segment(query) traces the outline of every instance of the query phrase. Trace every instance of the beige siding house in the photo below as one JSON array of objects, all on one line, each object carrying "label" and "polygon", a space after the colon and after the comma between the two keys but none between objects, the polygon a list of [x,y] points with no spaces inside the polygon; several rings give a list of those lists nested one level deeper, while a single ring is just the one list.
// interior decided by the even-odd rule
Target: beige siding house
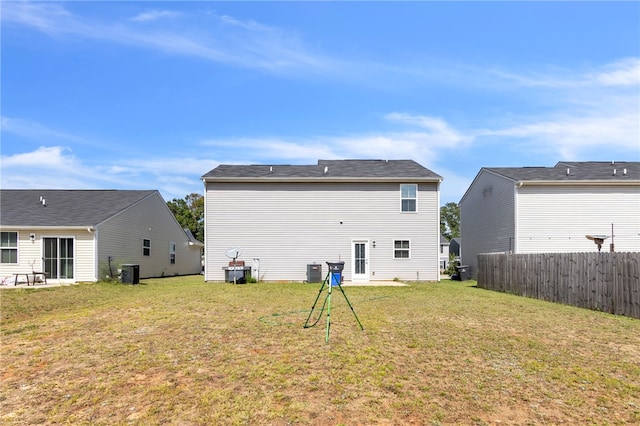
[{"label": "beige siding house", "polygon": [[462,263],[471,266],[471,274],[475,277],[478,253],[498,252],[529,253],[550,252],[588,252],[597,250],[597,246],[585,236],[602,235],[608,237],[601,249],[608,251],[612,242],[616,251],[640,251],[640,162],[560,162],[554,167],[482,168],[460,201],[462,249]]},{"label": "beige siding house", "polygon": [[320,160],[317,165],[292,166],[288,165],[222,165],[203,176],[205,191],[205,281],[223,281],[230,259],[224,254],[233,247],[241,250],[240,259],[253,268],[252,277],[268,281],[305,281],[314,263],[321,265],[323,279],[327,272],[326,262],[345,261],[343,276],[348,281],[393,280],[438,280],[440,244],[439,221],[439,188],[441,177],[412,160]]},{"label": "beige siding house", "polygon": [[30,274],[34,271],[47,273],[47,279],[60,282],[92,282],[102,278],[103,274],[117,274],[118,267],[123,264],[139,264],[140,278],[192,274],[200,273],[202,243],[196,241],[190,233],[181,228],[158,191],[90,190],[1,190],[0,195],[0,278],[13,277],[17,274]]}]

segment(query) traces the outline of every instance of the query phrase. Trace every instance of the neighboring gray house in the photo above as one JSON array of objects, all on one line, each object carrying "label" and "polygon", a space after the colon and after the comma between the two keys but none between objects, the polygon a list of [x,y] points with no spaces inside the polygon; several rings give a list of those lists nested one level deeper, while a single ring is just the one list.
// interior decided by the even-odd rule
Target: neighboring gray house
[{"label": "neighboring gray house", "polygon": [[228,249],[237,248],[243,252],[239,258],[249,266],[259,264],[259,280],[305,281],[310,264],[321,264],[323,279],[327,272],[326,262],[345,261],[344,280],[351,281],[389,280],[439,280],[440,233],[439,228],[439,189],[442,178],[412,160],[320,160],[316,165],[221,165],[203,176],[205,191],[205,281],[221,281],[225,279],[224,267],[228,266],[230,259],[224,255]]},{"label": "neighboring gray house", "polygon": [[46,272],[49,280],[61,282],[85,282],[98,281],[109,269],[109,259],[115,276],[118,264],[138,264],[141,278],[201,273],[201,252],[203,244],[197,241],[179,225],[158,191],[110,190],[0,190],[0,278],[20,274],[30,274],[34,271]]},{"label": "neighboring gray house", "polygon": [[461,252],[461,238],[456,237],[451,239],[449,243],[450,243],[449,249],[450,253],[454,255],[456,258],[460,258]]},{"label": "neighboring gray house", "polygon": [[597,246],[586,235],[604,235],[609,236],[601,250],[609,251],[609,244],[614,243],[616,251],[640,251],[640,162],[560,162],[554,167],[482,168],[460,201],[462,252],[462,264],[471,266],[471,275],[476,276],[477,254],[492,252],[533,253],[542,252],[586,252],[597,251]]}]

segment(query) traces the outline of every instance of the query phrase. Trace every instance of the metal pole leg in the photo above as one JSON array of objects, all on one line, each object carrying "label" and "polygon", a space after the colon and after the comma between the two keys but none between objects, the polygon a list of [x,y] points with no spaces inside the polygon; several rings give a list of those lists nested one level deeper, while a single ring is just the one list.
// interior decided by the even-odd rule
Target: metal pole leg
[{"label": "metal pole leg", "polygon": [[330,325],[330,321],[331,301],[331,296],[332,292],[331,285],[330,283],[329,287],[327,299],[328,303],[327,308],[327,320],[326,335],[325,340],[328,344],[329,339]]},{"label": "metal pole leg", "polygon": [[346,295],[346,294],[342,288],[341,284],[339,287],[341,291],[357,322],[361,330],[365,330],[364,329],[354,309]]},{"label": "metal pole leg", "polygon": [[[308,328],[312,327],[317,324],[317,320],[313,325],[309,325],[309,321],[314,311],[318,301],[321,295],[324,290],[324,286],[327,284],[328,280],[328,274],[327,277],[323,282],[316,298],[306,321],[305,320],[304,328]],[[318,319],[319,319],[324,309],[324,303],[323,306],[319,315]],[[325,300],[325,305],[326,303],[326,298]]]}]

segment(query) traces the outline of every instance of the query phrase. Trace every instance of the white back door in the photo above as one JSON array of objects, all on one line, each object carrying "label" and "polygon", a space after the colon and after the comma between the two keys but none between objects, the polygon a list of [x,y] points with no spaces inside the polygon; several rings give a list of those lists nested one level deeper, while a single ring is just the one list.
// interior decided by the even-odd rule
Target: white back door
[{"label": "white back door", "polygon": [[352,243],[352,281],[369,281],[369,269],[368,246],[368,240],[354,240]]}]

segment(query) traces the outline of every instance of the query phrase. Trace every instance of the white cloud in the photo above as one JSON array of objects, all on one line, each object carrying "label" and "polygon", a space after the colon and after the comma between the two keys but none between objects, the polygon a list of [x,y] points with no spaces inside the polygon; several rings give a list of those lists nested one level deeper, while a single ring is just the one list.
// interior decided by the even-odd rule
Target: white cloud
[{"label": "white cloud", "polygon": [[211,20],[208,27],[174,27],[170,30],[164,27],[135,26],[140,22],[153,22],[159,19],[177,17],[178,13],[166,10],[147,11],[125,21],[101,22],[77,17],[60,5],[20,2],[5,2],[3,5],[2,20],[28,26],[51,35],[64,35],[103,40],[124,45],[130,45],[182,55],[186,55],[235,66],[281,72],[289,70],[298,70],[329,69],[338,70],[342,67],[336,61],[310,51],[304,44],[297,33],[291,32],[249,21],[244,22],[226,15],[220,16],[212,13],[206,14]]},{"label": "white cloud", "polygon": [[36,151],[16,154],[8,156],[1,156],[3,172],[7,172],[7,169],[20,167],[31,168],[39,171],[43,169],[57,170],[59,171],[67,167],[76,165],[77,161],[72,155],[65,155],[65,152],[71,151],[67,148],[54,146],[52,147],[39,147]]},{"label": "white cloud", "polygon": [[[101,158],[98,165],[90,164],[74,155],[71,149],[59,146],[42,146],[33,151],[0,156],[0,164],[2,172],[0,176],[0,187],[5,188],[24,189],[39,188],[64,189],[158,189],[166,199],[181,198],[192,192],[202,193],[202,184],[199,177],[219,164],[215,161],[192,157],[169,157],[161,159],[148,159],[143,162],[137,161],[125,162],[120,155],[112,158]],[[37,171],[37,173],[25,173],[24,170]]]},{"label": "white cloud", "polygon": [[82,142],[82,138],[71,134],[58,131],[47,127],[39,123],[27,120],[7,117],[3,116],[0,121],[0,131],[9,133],[30,139],[37,140],[49,139],[73,142]]},{"label": "white cloud", "polygon": [[386,115],[386,119],[421,128],[426,131],[413,134],[418,141],[427,142],[432,146],[439,146],[447,148],[455,148],[466,142],[470,141],[470,137],[461,133],[444,120],[440,118],[421,115],[417,115],[401,113],[395,113]]},{"label": "white cloud", "polygon": [[640,58],[636,57],[625,58],[600,66],[579,70],[555,67],[541,70],[537,69],[521,73],[496,69],[487,70],[489,74],[499,77],[502,83],[510,83],[520,87],[535,87],[559,90],[574,90],[584,88],[594,89],[611,86],[636,86],[640,84]]},{"label": "white cloud", "polygon": [[591,80],[606,86],[627,86],[640,85],[640,58],[626,58],[607,65],[600,71],[592,75],[590,79]]},{"label": "white cloud", "polygon": [[[470,138],[460,133],[443,120],[430,117],[394,113],[386,117],[391,120],[425,129],[424,131],[374,132],[363,134],[331,135],[325,136],[312,135],[304,139],[252,138],[241,138],[234,140],[206,140],[201,144],[225,151],[227,163],[257,163],[288,162],[295,164],[313,164],[319,159],[369,158],[374,159],[413,159],[427,166],[448,155],[446,150],[455,149],[461,144],[470,142]],[[236,148],[242,146],[242,151]]]},{"label": "white cloud", "polygon": [[64,32],[65,23],[73,22],[73,18],[71,14],[60,5],[52,4],[33,3],[24,1],[25,2],[2,2],[2,20],[5,21],[13,22],[32,27],[40,31],[50,34],[54,34]]},{"label": "white cloud", "polygon": [[175,18],[181,15],[177,12],[166,10],[151,10],[138,14],[130,20],[137,22],[146,22],[155,21],[159,19],[168,18]]},{"label": "white cloud", "polygon": [[525,99],[529,99],[531,104],[544,102],[545,112],[513,114],[509,122],[472,131],[475,137],[483,140],[490,139],[508,141],[519,144],[523,150],[546,153],[550,158],[569,160],[600,159],[604,153],[637,161],[640,157],[640,58],[625,58],[600,66],[576,71],[565,69],[530,72],[520,75],[507,72],[493,72],[504,78],[503,82]]}]

